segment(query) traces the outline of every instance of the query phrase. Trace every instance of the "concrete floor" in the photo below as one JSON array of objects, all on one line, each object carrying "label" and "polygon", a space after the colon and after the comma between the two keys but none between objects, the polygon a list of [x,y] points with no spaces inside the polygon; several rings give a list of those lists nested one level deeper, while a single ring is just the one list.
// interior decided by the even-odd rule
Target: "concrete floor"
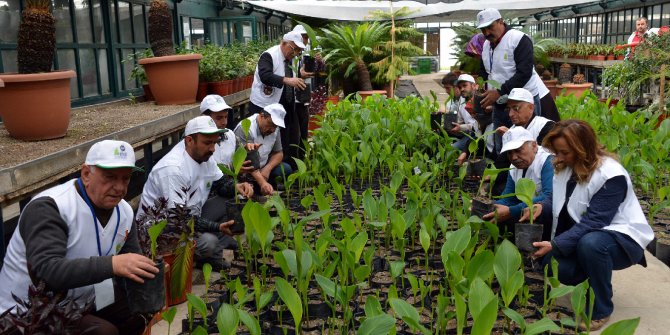
[{"label": "concrete floor", "polygon": [[[614,272],[612,281],[614,293],[614,311],[608,324],[621,320],[640,317],[641,320],[636,332],[637,335],[657,335],[670,333],[670,269],[651,254],[645,251],[648,266],[645,268],[638,265],[624,270]],[[446,94],[438,83],[445,73],[435,73],[422,75],[405,77],[401,79],[412,79],[418,91],[425,97],[430,96],[431,89],[436,93],[440,101],[446,100]],[[181,321],[187,314],[186,303],[177,306],[177,317],[170,333],[177,334],[181,331]],[[151,333],[159,335],[168,334],[167,322],[161,321],[152,327]],[[197,285],[193,284],[193,294],[204,294],[204,284]],[[213,280],[218,279],[218,274],[213,275]],[[199,271],[195,271],[194,277],[198,277]],[[600,334],[600,332],[592,332],[592,334]]]}]

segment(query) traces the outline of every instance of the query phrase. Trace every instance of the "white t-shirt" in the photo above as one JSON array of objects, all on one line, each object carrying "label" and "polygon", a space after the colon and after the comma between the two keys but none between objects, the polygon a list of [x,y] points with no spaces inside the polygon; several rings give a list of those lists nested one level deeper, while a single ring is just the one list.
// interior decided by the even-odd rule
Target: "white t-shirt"
[{"label": "white t-shirt", "polygon": [[[182,140],[153,167],[144,186],[138,211],[138,216],[143,213],[142,206],[152,206],[158,198],[163,197],[167,199],[169,208],[173,208],[177,204],[185,204],[190,208],[193,215],[200,215],[201,209],[208,197],[213,183],[224,176],[214,159],[210,158],[207,162],[198,163],[192,159],[185,149],[184,140]],[[189,199],[183,189],[188,189],[188,194],[194,193]]]}]

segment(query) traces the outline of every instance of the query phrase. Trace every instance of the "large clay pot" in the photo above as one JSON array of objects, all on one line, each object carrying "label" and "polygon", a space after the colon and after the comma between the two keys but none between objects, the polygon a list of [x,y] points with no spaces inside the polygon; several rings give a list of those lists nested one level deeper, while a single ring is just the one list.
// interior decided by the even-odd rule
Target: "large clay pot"
[{"label": "large clay pot", "polygon": [[361,97],[361,101],[364,102],[366,98],[374,94],[378,94],[383,96],[386,97],[387,93],[387,91],[385,90],[373,90],[369,91],[358,91],[358,93]]},{"label": "large clay pot", "polygon": [[77,75],[73,70],[31,74],[0,74],[0,82],[4,82],[4,87],[0,88],[0,115],[3,119],[5,127],[11,136],[17,139],[30,141],[52,139],[65,136],[69,125],[71,108],[70,80]]},{"label": "large clay pot", "polygon": [[143,58],[137,62],[144,67],[152,92],[156,100],[156,105],[168,105],[189,104],[195,102],[198,88],[199,68],[198,70],[199,61],[203,56],[199,54],[187,54],[167,56]]},{"label": "large clay pot", "polygon": [[550,92],[551,95],[554,100],[559,93],[558,87],[557,89],[558,80],[554,79],[552,80],[543,80],[543,82],[547,88]]},{"label": "large clay pot", "polygon": [[591,89],[593,85],[592,83],[586,82],[588,83],[578,84],[567,83],[565,84],[556,86],[560,89],[560,94],[564,96],[568,96],[568,95],[572,94],[576,97],[580,97],[585,91]]}]

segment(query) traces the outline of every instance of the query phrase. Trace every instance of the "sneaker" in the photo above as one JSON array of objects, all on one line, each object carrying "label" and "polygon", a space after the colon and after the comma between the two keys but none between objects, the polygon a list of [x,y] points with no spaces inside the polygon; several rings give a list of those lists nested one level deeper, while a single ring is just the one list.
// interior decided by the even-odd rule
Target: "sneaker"
[{"label": "sneaker", "polygon": [[[600,319],[595,320],[591,320],[590,326],[589,329],[591,331],[595,331],[600,329],[609,321],[610,317],[611,316],[607,316],[607,317]],[[582,320],[579,325],[579,329],[585,332],[587,328],[584,321]]]}]

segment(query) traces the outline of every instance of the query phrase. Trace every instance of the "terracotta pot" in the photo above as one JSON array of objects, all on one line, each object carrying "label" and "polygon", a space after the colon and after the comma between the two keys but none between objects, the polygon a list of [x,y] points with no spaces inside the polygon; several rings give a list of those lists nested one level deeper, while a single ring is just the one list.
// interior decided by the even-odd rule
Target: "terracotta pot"
[{"label": "terracotta pot", "polygon": [[588,83],[580,84],[574,84],[568,83],[561,85],[558,86],[559,90],[561,91],[561,95],[566,96],[570,95],[571,94],[575,95],[576,97],[580,97],[585,91],[591,89],[593,85],[592,83]]},{"label": "terracotta pot", "polygon": [[156,100],[156,104],[163,105],[189,104],[195,102],[198,88],[199,68],[198,70],[199,61],[203,56],[199,54],[188,54],[184,55],[176,55],[168,56],[143,58],[137,62],[144,67],[150,86]]},{"label": "terracotta pot", "polygon": [[197,102],[198,101],[202,101],[208,94],[208,83],[206,82],[199,82],[198,85],[198,89],[196,97]]},{"label": "terracotta pot", "polygon": [[232,88],[233,82],[230,80],[223,80],[225,81],[215,82],[210,82],[208,83],[209,87],[209,90],[212,94],[216,94],[221,96],[224,97],[229,95],[232,94]]},{"label": "terracotta pot", "polygon": [[616,60],[624,60],[625,56],[623,55],[618,55],[616,58]]},{"label": "terracotta pot", "polygon": [[324,114],[323,110],[322,112],[312,115],[309,116],[308,125],[308,136],[311,137],[314,130],[319,129],[320,127],[320,118],[316,116],[321,116],[322,118]]},{"label": "terracotta pot", "polygon": [[559,92],[558,88],[557,87],[558,80],[554,79],[552,80],[543,80],[543,82],[550,92],[551,96],[555,99]]},{"label": "terracotta pot", "polygon": [[608,54],[610,55],[607,55],[606,60],[608,61],[616,59],[614,58],[616,57],[612,54]]},{"label": "terracotta pot", "polygon": [[0,81],[4,82],[4,87],[0,89],[0,111],[5,127],[11,136],[17,139],[31,141],[58,138],[65,136],[69,125],[71,108],[70,80],[77,75],[73,70],[33,74],[0,74]]},{"label": "terracotta pot", "polygon": [[605,55],[594,55],[593,58],[593,60],[600,61],[604,61],[606,57]]},{"label": "terracotta pot", "polygon": [[387,91],[385,90],[373,90],[369,91],[358,91],[358,93],[361,97],[361,101],[364,102],[366,98],[374,94],[378,94],[383,96],[386,97],[387,93]]},{"label": "terracotta pot", "polygon": [[337,96],[330,96],[326,99],[330,102],[336,105],[336,103],[337,105],[340,99],[340,97],[336,95]]}]

